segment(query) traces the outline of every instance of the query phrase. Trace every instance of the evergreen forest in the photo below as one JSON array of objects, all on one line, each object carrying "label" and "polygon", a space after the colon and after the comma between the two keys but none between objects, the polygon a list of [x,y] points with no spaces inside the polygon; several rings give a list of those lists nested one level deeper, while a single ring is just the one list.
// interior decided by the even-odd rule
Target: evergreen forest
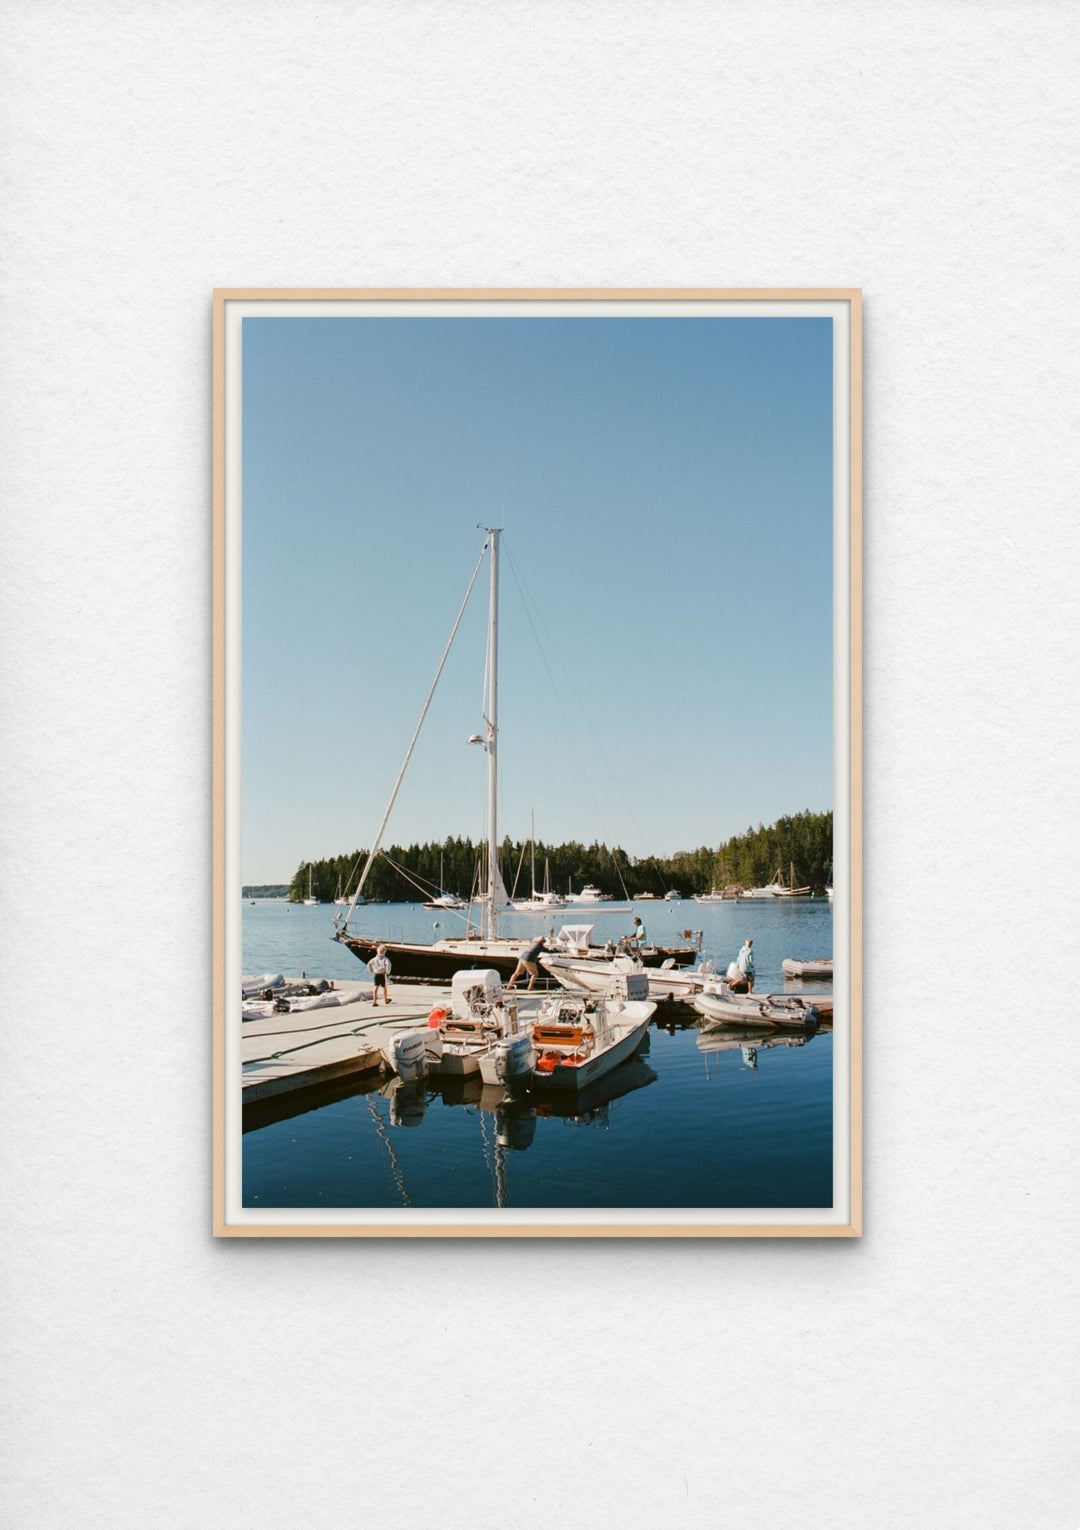
[{"label": "evergreen forest", "polygon": [[[537,840],[534,851],[538,885],[542,886],[546,861],[552,890],[565,893],[591,883],[615,899],[634,898],[645,892],[660,897],[673,888],[686,897],[732,886],[755,887],[771,881],[778,870],[820,894],[833,879],[832,812],[803,812],[745,831],[715,848],[705,846],[663,857],[632,858],[620,847],[572,842],[556,845]],[[366,902],[417,902],[443,890],[467,899],[478,892],[484,846],[453,835],[440,842],[385,847],[372,866],[363,890]],[[368,852],[358,849],[329,858],[299,865],[287,892],[291,901],[302,901],[308,893],[310,863],[311,893],[322,903],[353,892]],[[530,844],[504,837],[500,851],[500,867],[508,892],[525,899],[531,893]]]}]

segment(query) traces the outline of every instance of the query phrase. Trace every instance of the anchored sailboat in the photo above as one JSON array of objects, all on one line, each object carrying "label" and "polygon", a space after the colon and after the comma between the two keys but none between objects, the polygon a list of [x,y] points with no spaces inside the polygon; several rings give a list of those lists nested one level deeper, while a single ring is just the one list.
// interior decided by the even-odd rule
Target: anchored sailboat
[{"label": "anchored sailboat", "polygon": [[[485,540],[377,832],[346,914],[335,920],[334,936],[362,961],[367,961],[381,944],[386,947],[396,979],[450,981],[456,971],[475,968],[490,968],[506,979],[513,975],[523,936],[505,937],[499,932],[499,912],[512,910],[499,868],[497,834],[499,544],[501,528],[490,527],[485,530]],[[486,752],[487,784],[487,841],[478,927],[467,914],[465,934],[428,943],[395,940],[382,936],[366,936],[349,928],[372,865],[453,642],[486,556],[489,565],[486,664],[487,683],[481,731],[471,735],[468,741]],[[643,955],[646,962],[660,963],[670,958],[680,966],[692,963],[697,950],[696,946],[655,947]]]}]

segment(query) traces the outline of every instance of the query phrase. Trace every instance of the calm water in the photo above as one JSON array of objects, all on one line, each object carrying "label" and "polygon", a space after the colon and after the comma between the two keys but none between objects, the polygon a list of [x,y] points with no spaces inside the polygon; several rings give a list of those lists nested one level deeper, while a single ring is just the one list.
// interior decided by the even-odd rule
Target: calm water
[{"label": "calm water", "polygon": [[[298,1107],[294,1102],[244,1125],[244,1205],[254,1208],[435,1207],[828,1207],[832,1199],[832,1036],[827,1030],[798,1045],[740,1044],[737,1032],[711,1033],[703,1051],[697,1026],[666,1028],[654,1021],[647,1051],[598,1084],[599,1093],[571,1103],[538,1095],[508,1104],[478,1083],[420,1090],[368,1077]],[[753,935],[759,993],[782,988],[780,964],[785,957],[832,954],[832,911],[828,902],[704,906],[689,902],[636,904],[652,939],[678,939],[685,928],[703,929],[703,955],[727,966],[746,935]],[[243,905],[244,972],[281,971],[364,981],[367,969],[328,935],[333,909],[266,901]],[[411,904],[363,909],[355,927],[392,938],[428,939],[457,932],[460,924]],[[597,937],[629,928],[630,916],[596,919]],[[524,936],[549,927],[524,916],[506,924]],[[593,914],[567,909],[566,922],[589,921]]]}]

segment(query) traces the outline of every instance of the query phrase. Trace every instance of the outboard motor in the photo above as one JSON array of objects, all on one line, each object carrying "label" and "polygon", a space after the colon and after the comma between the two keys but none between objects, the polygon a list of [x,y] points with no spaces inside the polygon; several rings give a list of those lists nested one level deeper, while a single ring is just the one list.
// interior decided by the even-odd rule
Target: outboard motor
[{"label": "outboard motor", "polygon": [[413,1082],[425,1078],[428,1070],[427,1057],[427,1030],[409,1030],[396,1032],[387,1038],[382,1047],[382,1055],[387,1064],[404,1083]]},{"label": "outboard motor", "polygon": [[[490,1081],[509,1088],[528,1080],[533,1072],[535,1057],[535,1049],[529,1036],[523,1032],[502,1037],[494,1043],[490,1057],[492,1077]],[[487,1082],[487,1069],[481,1068]]]}]

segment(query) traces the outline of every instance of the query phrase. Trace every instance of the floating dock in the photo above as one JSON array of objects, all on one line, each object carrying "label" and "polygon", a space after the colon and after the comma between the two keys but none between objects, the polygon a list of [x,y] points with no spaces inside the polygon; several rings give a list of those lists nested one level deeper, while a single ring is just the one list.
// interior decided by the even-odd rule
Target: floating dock
[{"label": "floating dock", "polygon": [[[335,985],[339,992],[356,995],[348,1002],[325,1008],[275,1014],[241,1023],[242,1106],[256,1105],[339,1083],[359,1075],[378,1072],[382,1064],[382,1046],[392,1031],[424,1024],[434,1007],[448,1007],[450,995],[447,985],[391,985],[392,1000],[388,1006],[372,1004],[372,987],[342,982]],[[672,996],[658,999],[655,1020],[661,1024],[680,1016],[695,1024],[698,1019],[690,998]],[[832,1024],[832,995],[807,990],[805,996],[821,1008],[823,1024]],[[522,999],[527,990],[517,990]]]},{"label": "floating dock", "polygon": [[[244,1107],[299,1091],[326,1085],[380,1068],[382,1042],[393,1030],[425,1023],[433,1006],[449,1004],[449,989],[411,985],[404,991],[393,987],[390,1005],[373,1005],[371,986],[356,988],[354,1000],[331,1007],[276,1014],[241,1024],[242,1099]],[[339,983],[338,990],[347,993],[354,991],[351,983]]]}]

